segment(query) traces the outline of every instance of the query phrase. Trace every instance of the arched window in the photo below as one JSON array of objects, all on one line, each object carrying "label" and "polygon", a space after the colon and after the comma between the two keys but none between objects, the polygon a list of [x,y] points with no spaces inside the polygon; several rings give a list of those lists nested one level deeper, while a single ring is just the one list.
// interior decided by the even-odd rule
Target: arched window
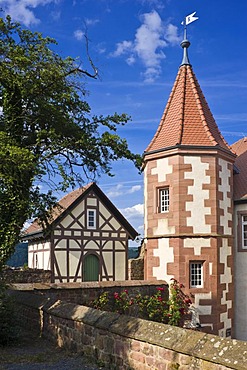
[{"label": "arched window", "polygon": [[83,268],[83,281],[99,281],[99,257],[94,254],[87,254],[84,259]]}]

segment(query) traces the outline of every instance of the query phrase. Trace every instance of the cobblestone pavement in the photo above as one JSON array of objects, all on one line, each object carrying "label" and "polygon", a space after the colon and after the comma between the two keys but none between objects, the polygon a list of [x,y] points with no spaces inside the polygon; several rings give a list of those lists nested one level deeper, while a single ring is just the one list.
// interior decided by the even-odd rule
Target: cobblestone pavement
[{"label": "cobblestone pavement", "polygon": [[107,367],[102,367],[98,364],[91,363],[84,358],[83,355],[70,353],[57,347],[45,339],[38,337],[27,332],[22,332],[21,337],[17,344],[7,347],[0,347],[0,370],[47,370],[57,370],[92,370],[107,369]]}]

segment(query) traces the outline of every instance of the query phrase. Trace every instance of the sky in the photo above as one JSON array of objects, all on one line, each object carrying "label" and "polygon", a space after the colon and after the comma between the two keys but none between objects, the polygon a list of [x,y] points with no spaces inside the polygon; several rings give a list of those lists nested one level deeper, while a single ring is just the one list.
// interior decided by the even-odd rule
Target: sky
[{"label": "sky", "polygon": [[[188,38],[191,43],[189,50],[189,59],[204,94],[220,130],[229,145],[247,135],[247,48],[246,44],[247,26],[247,0],[234,1],[226,0],[70,0],[0,0],[0,6],[6,14],[10,14],[13,20],[19,21],[24,28],[40,32],[45,36],[53,37],[58,43],[55,51],[64,57],[69,56],[76,58],[82,62],[82,67],[90,72],[90,66],[87,60],[84,33],[88,35],[90,56],[99,71],[99,80],[86,79],[86,88],[88,92],[87,100],[92,108],[92,114],[128,113],[132,121],[118,131],[119,135],[126,138],[132,151],[136,153],[142,154],[155,134],[182,60],[182,50],[180,46],[183,36],[183,27],[181,23],[184,17],[195,12],[199,19],[188,25]],[[110,178],[105,175],[98,179],[99,186],[139,233],[143,236],[143,178],[129,161],[119,161],[113,165],[114,177]]]}]

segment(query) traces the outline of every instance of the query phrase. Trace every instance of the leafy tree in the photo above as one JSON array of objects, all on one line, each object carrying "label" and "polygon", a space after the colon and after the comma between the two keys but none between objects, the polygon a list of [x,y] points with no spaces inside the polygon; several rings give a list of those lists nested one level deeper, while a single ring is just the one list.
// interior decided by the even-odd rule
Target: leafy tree
[{"label": "leafy tree", "polygon": [[102,173],[112,176],[111,163],[120,158],[130,159],[139,169],[141,160],[140,156],[132,153],[129,149],[126,140],[116,135],[117,127],[128,122],[129,118],[126,114],[116,114],[105,116],[92,115],[90,107],[86,101],[85,78],[89,77],[97,78],[97,71],[89,57],[93,70],[92,75],[80,66],[76,60],[69,57],[63,58],[54,51],[56,43],[53,39],[43,36],[39,33],[24,29],[7,15],[6,19],[0,18],[0,173],[0,268],[9,257],[18,239],[25,220],[33,216],[38,216],[46,220],[48,216],[47,209],[55,204],[55,199],[52,195],[52,191],[45,194],[35,184],[46,181],[52,190],[65,190],[70,186],[74,187],[88,179],[93,180]]}]

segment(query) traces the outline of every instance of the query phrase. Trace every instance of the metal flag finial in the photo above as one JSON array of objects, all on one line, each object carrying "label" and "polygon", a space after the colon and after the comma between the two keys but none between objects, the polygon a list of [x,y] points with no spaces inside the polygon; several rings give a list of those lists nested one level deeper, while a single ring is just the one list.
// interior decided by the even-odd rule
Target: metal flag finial
[{"label": "metal flag finial", "polygon": [[193,13],[185,17],[184,19],[185,20],[180,23],[184,26],[184,38],[182,42],[181,43],[181,47],[182,47],[184,51],[183,55],[183,59],[181,65],[190,65],[189,59],[188,56],[188,52],[187,50],[190,45],[190,43],[187,39],[187,25],[195,21],[200,18],[195,16],[196,12],[193,12]]}]

